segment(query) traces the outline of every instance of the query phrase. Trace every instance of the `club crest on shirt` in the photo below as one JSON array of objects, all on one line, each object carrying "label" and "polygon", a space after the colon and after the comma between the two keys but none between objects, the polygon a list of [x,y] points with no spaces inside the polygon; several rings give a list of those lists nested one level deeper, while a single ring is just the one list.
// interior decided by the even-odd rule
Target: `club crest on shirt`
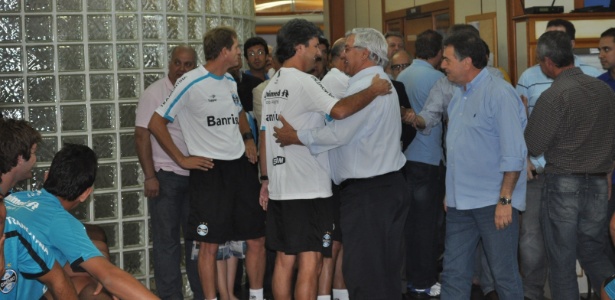
[{"label": "club crest on shirt", "polygon": [[208,226],[205,224],[200,224],[197,228],[197,234],[201,236],[206,236],[208,233]]},{"label": "club crest on shirt", "polygon": [[326,232],[323,236],[322,243],[323,241],[323,247],[326,248],[330,246],[331,244],[331,234],[328,232]]},{"label": "club crest on shirt", "polygon": [[17,283],[17,273],[12,269],[6,269],[6,270],[0,281],[0,290],[3,294],[7,294],[9,293],[13,290]]},{"label": "club crest on shirt", "polygon": [[233,101],[236,106],[240,106],[240,107],[242,106],[239,98],[237,94],[232,94],[232,97]]}]

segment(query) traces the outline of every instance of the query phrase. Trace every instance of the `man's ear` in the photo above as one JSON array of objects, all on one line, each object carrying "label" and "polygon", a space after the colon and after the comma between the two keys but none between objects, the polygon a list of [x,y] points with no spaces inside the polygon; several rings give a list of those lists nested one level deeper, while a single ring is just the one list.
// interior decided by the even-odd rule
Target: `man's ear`
[{"label": "man's ear", "polygon": [[82,203],[86,201],[91,193],[93,192],[93,186],[91,186],[85,190],[78,198],[77,201],[78,201]]}]

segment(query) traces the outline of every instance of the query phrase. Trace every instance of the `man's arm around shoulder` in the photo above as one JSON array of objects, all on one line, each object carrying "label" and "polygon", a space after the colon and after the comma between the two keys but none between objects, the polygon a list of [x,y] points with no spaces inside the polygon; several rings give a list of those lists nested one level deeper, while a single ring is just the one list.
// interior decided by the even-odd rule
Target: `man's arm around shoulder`
[{"label": "man's arm around shoulder", "polygon": [[51,270],[44,275],[37,278],[40,282],[46,285],[54,299],[67,299],[69,300],[74,299],[78,299],[75,289],[70,279],[63,270],[56,260]]},{"label": "man's arm around shoulder", "polygon": [[82,267],[95,278],[111,293],[121,299],[159,299],[137,280],[129,274],[112,264],[105,258],[100,256],[91,258],[81,264]]}]

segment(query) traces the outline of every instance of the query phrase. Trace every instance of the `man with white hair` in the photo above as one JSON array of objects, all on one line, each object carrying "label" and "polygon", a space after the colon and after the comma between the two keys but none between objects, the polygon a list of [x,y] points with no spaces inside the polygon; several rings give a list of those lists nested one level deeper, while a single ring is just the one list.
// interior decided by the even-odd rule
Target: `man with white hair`
[{"label": "man with white hair", "polygon": [[[342,120],[335,120],[324,127],[295,131],[282,117],[283,128],[274,128],[280,145],[305,144],[313,155],[328,151],[332,178],[341,187],[341,225],[345,248],[343,259],[344,276],[351,299],[400,299],[400,273],[402,258],[402,235],[408,209],[407,202],[408,192],[402,171],[406,160],[401,151],[399,140],[401,125],[398,118],[400,111],[397,93],[393,90],[391,94],[380,96],[360,111]],[[372,28],[355,28],[347,34],[345,49],[341,56],[346,65],[345,72],[351,76],[346,94],[351,95],[368,87],[375,73],[385,78],[383,67],[387,64],[387,45],[384,36]]]}]

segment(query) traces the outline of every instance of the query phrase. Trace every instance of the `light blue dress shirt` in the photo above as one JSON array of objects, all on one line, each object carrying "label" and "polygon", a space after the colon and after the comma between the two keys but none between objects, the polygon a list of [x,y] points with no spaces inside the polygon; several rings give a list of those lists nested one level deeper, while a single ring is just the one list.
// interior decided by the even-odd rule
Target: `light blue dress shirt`
[{"label": "light blue dress shirt", "polygon": [[[431,64],[424,60],[420,59],[415,59],[410,66],[401,72],[396,80],[403,82],[405,86],[406,92],[409,98],[410,104],[414,111],[418,114],[422,111],[432,88],[437,81],[445,76],[443,73],[435,69]],[[425,133],[418,131],[415,137],[404,153],[407,160],[411,161],[424,163],[438,166],[443,156],[442,141],[442,123],[440,122],[432,128],[430,133]]]},{"label": "light blue dress shirt", "polygon": [[[517,93],[520,95],[526,96],[528,100],[528,112],[531,113],[538,99],[543,92],[550,87],[554,80],[549,78],[541,71],[540,65],[534,65],[523,72],[518,81],[516,88]],[[584,63],[576,56],[574,58],[574,65],[582,70],[584,74],[591,75],[589,76],[597,77],[601,75],[601,71],[591,66]],[[546,162],[544,154],[536,157],[530,157],[531,161],[537,169],[544,169]]]},{"label": "light blue dress shirt", "polygon": [[[337,185],[349,178],[366,178],[384,174],[399,170],[404,166],[406,159],[401,151],[401,146],[399,140],[401,133],[400,110],[397,93],[393,89],[391,94],[378,97],[362,110],[342,120],[334,120],[321,128],[302,130],[297,131],[299,139],[314,155],[328,150],[332,178]],[[382,78],[388,78],[382,67],[374,66],[362,70],[350,78],[349,85],[346,95],[352,95],[369,87],[373,78],[377,73]]]},{"label": "light blue dress shirt", "polygon": [[519,171],[520,176],[512,195],[512,206],[521,211],[525,210],[527,151],[523,133],[527,120],[524,106],[512,86],[504,80],[493,76],[484,69],[467,85],[465,91],[462,87],[456,91],[448,107],[449,125],[446,138],[447,146],[446,200],[448,206],[462,210],[480,208],[497,204],[499,198],[504,172]]}]

